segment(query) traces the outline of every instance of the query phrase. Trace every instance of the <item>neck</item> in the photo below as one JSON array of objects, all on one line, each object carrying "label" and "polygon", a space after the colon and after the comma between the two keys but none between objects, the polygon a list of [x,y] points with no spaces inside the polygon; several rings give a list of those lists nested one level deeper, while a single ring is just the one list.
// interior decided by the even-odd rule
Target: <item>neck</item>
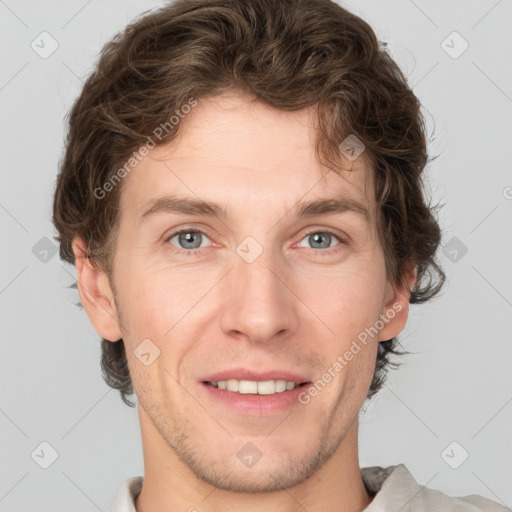
[{"label": "neck", "polygon": [[284,490],[264,493],[237,493],[216,488],[198,478],[176,455],[159,434],[143,408],[139,406],[139,411],[145,467],[144,482],[140,493],[135,502],[137,512],[161,512],[175,510],[210,512],[221,510],[225,512],[259,512],[263,511],[282,512],[295,512],[302,509],[311,512],[361,512],[370,504],[373,498],[367,493],[362,478],[358,460],[358,422],[356,418],[335,452],[326,463],[317,470],[311,477],[299,484]]}]

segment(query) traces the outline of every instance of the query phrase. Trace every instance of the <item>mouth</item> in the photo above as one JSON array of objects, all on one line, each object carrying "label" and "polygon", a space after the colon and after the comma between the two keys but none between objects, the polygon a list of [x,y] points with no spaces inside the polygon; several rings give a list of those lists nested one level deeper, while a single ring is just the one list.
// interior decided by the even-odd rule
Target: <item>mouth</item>
[{"label": "mouth", "polygon": [[219,407],[226,411],[230,411],[237,415],[265,416],[279,414],[301,405],[300,396],[312,383],[306,375],[293,372],[283,368],[268,369],[264,371],[238,367],[229,369],[203,376],[199,381],[206,397],[214,407]]},{"label": "mouth", "polygon": [[298,382],[283,380],[262,380],[258,381],[254,380],[247,380],[227,379],[229,380],[207,381],[203,381],[203,384],[221,390],[225,390],[229,392],[247,395],[274,395],[284,393],[287,391],[291,391],[304,386],[308,384],[308,382]]},{"label": "mouth", "polygon": [[245,374],[236,379],[227,374],[212,376],[200,381],[205,394],[212,403],[239,416],[270,416],[282,413],[301,406],[300,397],[312,383],[296,375],[291,374],[285,375],[280,374],[268,375],[255,375],[250,372],[237,372]]}]

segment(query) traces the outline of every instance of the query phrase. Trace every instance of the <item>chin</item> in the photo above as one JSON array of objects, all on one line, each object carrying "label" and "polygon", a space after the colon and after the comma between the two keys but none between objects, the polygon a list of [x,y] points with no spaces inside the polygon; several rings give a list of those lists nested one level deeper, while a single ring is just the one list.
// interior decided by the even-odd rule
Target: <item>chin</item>
[{"label": "chin", "polygon": [[[298,485],[312,476],[331,456],[335,450],[328,450],[324,443],[317,446],[308,446],[309,450],[300,454],[296,452],[262,454],[258,456],[251,447],[244,451],[240,450],[232,456],[219,457],[212,454],[202,454],[196,450],[186,450],[181,452],[181,459],[199,479],[217,488],[231,492],[248,493],[265,493],[283,490]],[[244,464],[243,458],[246,453],[252,454],[254,459]],[[300,442],[297,446],[301,446]]]},{"label": "chin", "polygon": [[262,466],[258,469],[255,467],[241,470],[237,467],[227,471],[204,471],[205,467],[195,473],[198,478],[217,488],[231,492],[246,493],[265,493],[283,490],[299,484],[304,481],[312,475],[317,468],[311,467],[291,468],[287,463],[284,467],[282,463],[279,467],[268,467]]}]

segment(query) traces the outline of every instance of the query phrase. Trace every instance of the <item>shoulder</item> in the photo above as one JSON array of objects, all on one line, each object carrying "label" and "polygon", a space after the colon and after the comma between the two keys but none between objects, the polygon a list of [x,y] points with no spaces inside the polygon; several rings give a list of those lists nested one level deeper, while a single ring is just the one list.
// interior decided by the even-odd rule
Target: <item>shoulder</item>
[{"label": "shoulder", "polygon": [[458,512],[501,512],[510,511],[510,509],[491,500],[478,495],[470,495],[462,497],[452,497],[440,491],[419,484],[403,463],[398,465],[384,468],[378,466],[361,468],[362,476],[366,487],[371,494],[375,494],[373,501],[365,510],[365,512],[413,512],[441,511]]},{"label": "shoulder", "polygon": [[124,480],[118,492],[117,496],[109,510],[109,512],[136,512],[135,504],[135,500],[142,488],[143,480],[143,476],[137,476]]}]

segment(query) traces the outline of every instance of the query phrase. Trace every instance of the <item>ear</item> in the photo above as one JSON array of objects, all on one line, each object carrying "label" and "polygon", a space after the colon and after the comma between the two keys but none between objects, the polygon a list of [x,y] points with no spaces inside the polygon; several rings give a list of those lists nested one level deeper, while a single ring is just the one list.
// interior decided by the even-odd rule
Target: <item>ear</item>
[{"label": "ear", "polygon": [[406,273],[400,285],[395,286],[388,282],[386,290],[386,297],[381,314],[381,318],[385,325],[379,332],[378,341],[384,341],[392,339],[400,333],[404,328],[407,321],[409,309],[409,302],[411,291],[416,283],[417,275],[416,270],[413,266]]},{"label": "ear", "polygon": [[87,256],[87,248],[85,243],[81,237],[77,235],[73,240],[72,247],[75,257],[75,264],[77,271],[77,285],[80,296],[81,302],[93,326],[98,334],[103,338],[112,341],[118,341],[122,336],[118,318],[118,314],[110,284],[106,272],[97,268]]}]

